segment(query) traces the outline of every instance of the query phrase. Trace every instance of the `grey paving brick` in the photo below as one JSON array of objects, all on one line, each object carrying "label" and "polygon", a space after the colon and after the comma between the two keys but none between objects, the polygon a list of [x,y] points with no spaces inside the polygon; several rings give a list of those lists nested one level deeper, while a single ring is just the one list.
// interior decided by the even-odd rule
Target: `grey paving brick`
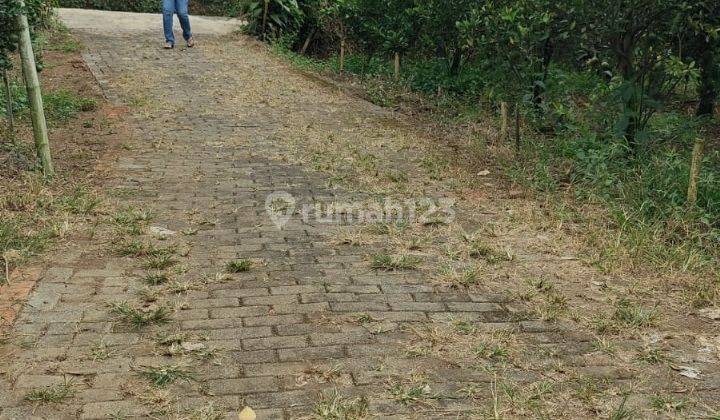
[{"label": "grey paving brick", "polygon": [[256,378],[242,378],[232,379],[210,380],[206,382],[207,390],[215,395],[241,395],[275,391],[279,391],[279,386],[276,380],[271,377],[263,378],[260,377]]},{"label": "grey paving brick", "polygon": [[333,346],[309,347],[305,348],[279,349],[278,353],[280,361],[298,361],[317,360],[340,359],[345,357],[345,354],[343,346],[337,345]]},{"label": "grey paving brick", "polygon": [[248,350],[278,349],[285,348],[306,347],[308,343],[306,336],[279,336],[277,337],[273,337],[250,339],[243,340],[243,347]]}]

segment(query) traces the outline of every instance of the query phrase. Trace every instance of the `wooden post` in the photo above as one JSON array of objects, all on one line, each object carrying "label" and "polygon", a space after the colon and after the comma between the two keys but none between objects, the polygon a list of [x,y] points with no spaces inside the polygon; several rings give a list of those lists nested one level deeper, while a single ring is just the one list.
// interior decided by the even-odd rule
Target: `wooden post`
[{"label": "wooden post", "polygon": [[697,203],[698,184],[698,180],[701,170],[704,151],[704,139],[699,137],[695,140],[693,149],[690,173],[689,186],[687,196],[687,202],[689,206],[693,206]]},{"label": "wooden post", "polygon": [[23,0],[19,0],[23,13],[19,14],[17,18],[20,31],[20,52],[23,74],[25,81],[30,108],[35,142],[38,156],[41,163],[44,175],[47,179],[53,177],[54,173],[49,144],[46,119],[45,116],[41,91],[31,39],[28,21],[25,11],[25,5]]},{"label": "wooden post", "polygon": [[400,79],[401,60],[400,53],[396,51],[394,58],[394,78],[396,81]]},{"label": "wooden post", "polygon": [[508,120],[509,122],[508,113],[508,105],[506,101],[501,101],[500,106],[501,121],[500,136],[502,143],[506,143],[509,137],[509,131]]},{"label": "wooden post", "polygon": [[339,69],[340,73],[344,73],[345,61],[345,56],[346,42],[344,37],[341,39],[339,65]]}]

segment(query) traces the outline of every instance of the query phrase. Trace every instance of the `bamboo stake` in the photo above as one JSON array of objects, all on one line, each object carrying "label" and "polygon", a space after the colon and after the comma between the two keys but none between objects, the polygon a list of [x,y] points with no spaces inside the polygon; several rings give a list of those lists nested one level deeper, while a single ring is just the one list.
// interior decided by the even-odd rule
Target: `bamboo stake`
[{"label": "bamboo stake", "polygon": [[701,170],[705,142],[704,139],[697,137],[694,144],[691,164],[689,186],[687,196],[687,201],[689,206],[694,206],[697,202],[698,184],[698,180]]},{"label": "bamboo stake", "polygon": [[3,72],[3,79],[6,92],[6,114],[8,119],[9,125],[10,134],[11,138],[14,138],[13,134],[14,130],[13,102],[12,93],[10,89],[10,80],[8,74],[5,69]]},{"label": "bamboo stake", "polygon": [[500,106],[501,119],[501,123],[500,136],[503,143],[507,142],[509,136],[508,119],[509,121],[508,112],[508,105],[506,101],[501,101]]},{"label": "bamboo stake", "polygon": [[340,73],[344,73],[345,61],[345,56],[346,42],[344,38],[341,39],[340,52],[340,56],[339,69]]},{"label": "bamboo stake", "polygon": [[394,78],[395,80],[399,80],[400,76],[401,64],[401,60],[400,53],[396,51],[394,58]]},{"label": "bamboo stake", "polygon": [[[46,178],[52,178],[54,173],[49,144],[46,119],[45,116],[41,91],[31,39],[27,15],[23,11],[17,18],[20,31],[20,51],[23,73],[29,101],[35,142],[38,156],[42,165],[43,173]],[[25,11],[25,5],[23,0],[19,0],[20,7]]]}]

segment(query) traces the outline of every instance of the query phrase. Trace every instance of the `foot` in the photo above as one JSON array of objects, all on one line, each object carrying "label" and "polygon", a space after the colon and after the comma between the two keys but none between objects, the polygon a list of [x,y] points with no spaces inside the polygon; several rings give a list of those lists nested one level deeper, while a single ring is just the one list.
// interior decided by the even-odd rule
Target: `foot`
[{"label": "foot", "polygon": [[193,37],[190,37],[187,41],[187,47],[190,48],[194,47],[195,46],[195,42]]},{"label": "foot", "polygon": [[174,48],[174,44],[170,42],[166,42],[164,46],[164,49],[172,49]]}]

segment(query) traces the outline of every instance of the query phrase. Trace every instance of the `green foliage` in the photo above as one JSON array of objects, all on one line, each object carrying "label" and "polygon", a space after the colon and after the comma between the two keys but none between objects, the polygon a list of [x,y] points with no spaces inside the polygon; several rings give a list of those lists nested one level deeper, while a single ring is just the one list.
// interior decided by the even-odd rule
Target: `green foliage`
[{"label": "green foliage", "polygon": [[[122,11],[133,12],[156,13],[161,12],[162,2],[158,0],[58,0],[59,7]],[[246,0],[197,0],[190,2],[190,12],[194,14],[227,16],[238,16],[248,1]]]},{"label": "green foliage", "polygon": [[17,16],[23,12],[27,14],[32,33],[36,28],[48,26],[52,18],[52,7],[55,1],[49,0],[26,0],[24,11],[17,0],[3,0],[0,4],[0,71],[9,69],[11,66],[10,54],[17,51],[19,39],[19,28],[17,24]]},{"label": "green foliage", "polygon": [[299,5],[297,0],[253,0],[246,5],[245,10],[249,23],[247,27],[248,32],[261,36],[276,38],[284,34],[295,34],[298,30],[304,18],[304,15]]},{"label": "green foliage", "polygon": [[[676,269],[698,269],[719,257],[720,219],[720,158],[712,140],[703,160],[696,206],[687,208],[691,148],[697,137],[712,138],[718,127],[712,121],[720,84],[720,2],[705,0],[603,0],[591,2],[576,0],[458,0],[450,2],[431,0],[297,0],[301,15],[275,7],[276,19],[296,22],[289,31],[275,26],[269,39],[281,40],[283,54],[309,69],[331,72],[340,70],[339,43],[346,42],[344,72],[364,77],[372,102],[393,107],[404,89],[425,93],[427,101],[462,123],[476,119],[478,105],[506,101],[516,104],[526,140],[521,151],[525,159],[514,159],[508,168],[514,181],[543,192],[573,191],[579,199],[607,210],[608,223],[617,228],[626,253]],[[391,57],[396,53],[403,55],[400,80],[393,83]],[[250,26],[257,28],[258,13],[249,15]],[[609,248],[601,251],[609,256],[617,251]],[[696,105],[694,118],[687,104]]]}]

